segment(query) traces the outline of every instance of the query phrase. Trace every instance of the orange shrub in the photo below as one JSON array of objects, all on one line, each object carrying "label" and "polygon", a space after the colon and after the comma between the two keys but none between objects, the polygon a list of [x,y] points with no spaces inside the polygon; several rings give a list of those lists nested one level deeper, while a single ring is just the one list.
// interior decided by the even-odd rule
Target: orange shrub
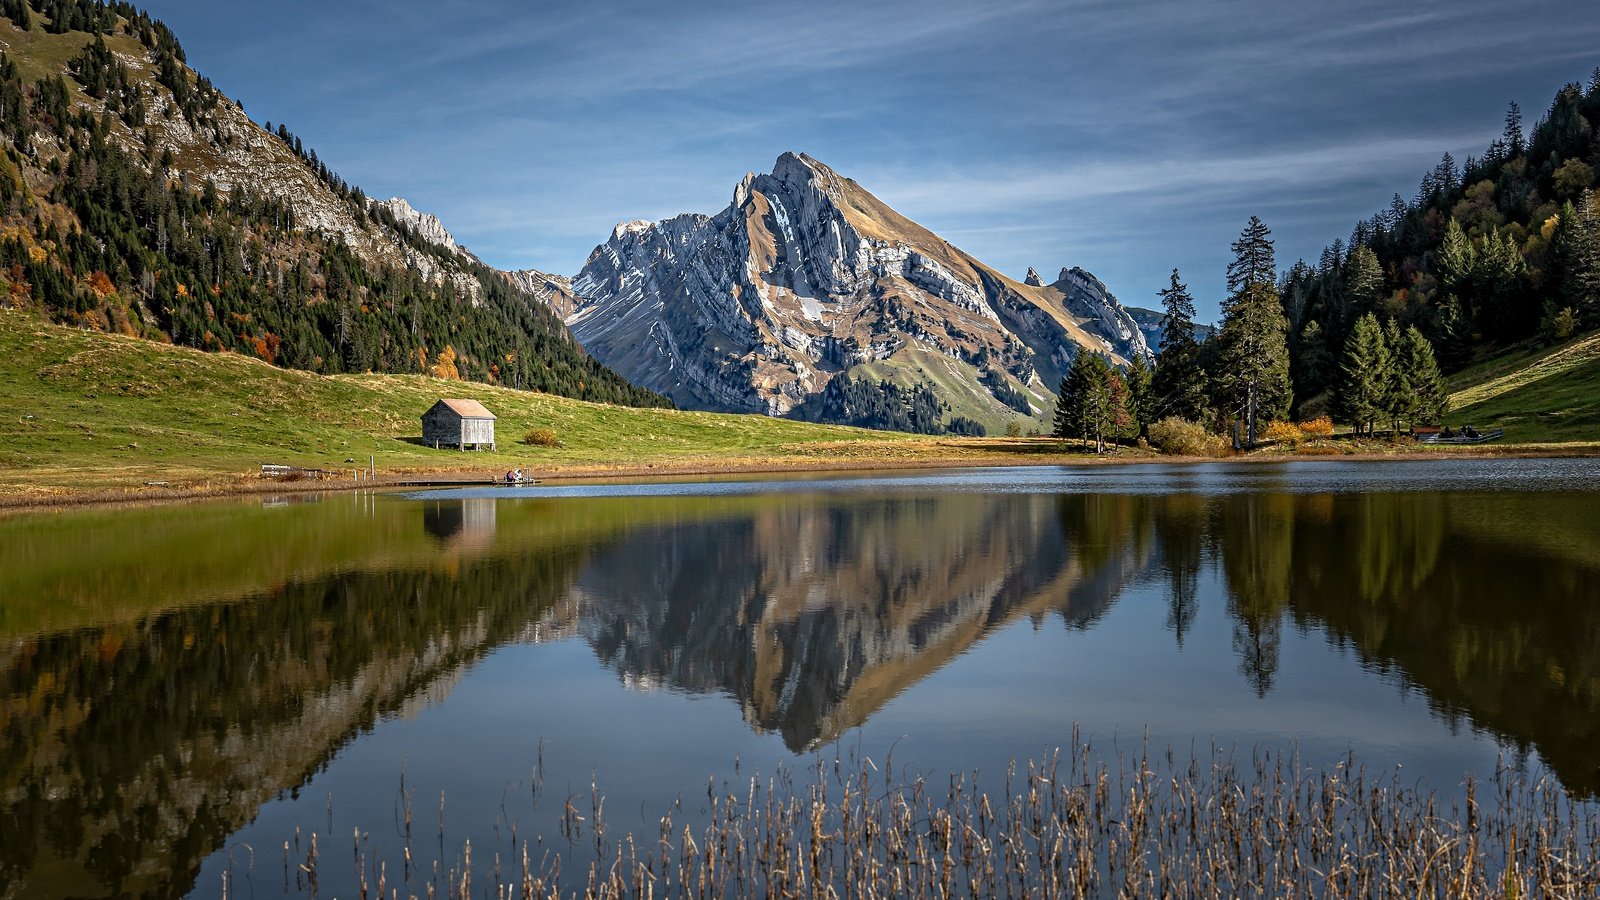
[{"label": "orange shrub", "polygon": [[1299,443],[1304,436],[1300,427],[1290,422],[1272,422],[1267,426],[1262,435],[1264,439],[1269,441],[1294,445]]},{"label": "orange shrub", "polygon": [[546,428],[539,428],[528,432],[522,439],[523,443],[531,446],[552,447],[561,447],[562,445],[554,431]]},{"label": "orange shrub", "polygon": [[1315,419],[1300,423],[1298,427],[1305,437],[1316,438],[1326,438],[1332,435],[1334,426],[1330,417],[1322,416]]}]

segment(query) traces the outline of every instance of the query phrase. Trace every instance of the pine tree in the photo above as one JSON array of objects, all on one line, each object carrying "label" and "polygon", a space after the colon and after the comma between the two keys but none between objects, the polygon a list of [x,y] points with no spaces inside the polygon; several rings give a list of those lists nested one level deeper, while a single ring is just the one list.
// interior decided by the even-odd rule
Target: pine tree
[{"label": "pine tree", "polygon": [[1199,422],[1205,417],[1207,388],[1204,370],[1200,364],[1200,346],[1195,337],[1193,321],[1195,306],[1186,286],[1180,280],[1178,269],[1173,269],[1170,286],[1160,292],[1165,316],[1162,321],[1163,339],[1152,380],[1154,409],[1152,419],[1172,416]]},{"label": "pine tree", "polygon": [[1385,375],[1389,369],[1388,349],[1384,340],[1383,331],[1375,315],[1367,314],[1357,321],[1347,341],[1340,365],[1339,381],[1334,397],[1336,413],[1354,426],[1357,434],[1373,432],[1374,424],[1385,408]]},{"label": "pine tree", "polygon": [[1458,220],[1452,217],[1448,222],[1445,236],[1435,257],[1435,265],[1438,278],[1445,290],[1459,297],[1470,290],[1470,280],[1475,267],[1476,251],[1462,229]]},{"label": "pine tree", "polygon": [[1407,385],[1409,389],[1402,406],[1403,416],[1412,426],[1439,422],[1448,410],[1448,397],[1432,346],[1420,330],[1412,325],[1400,336],[1394,368],[1404,371]]},{"label": "pine tree", "polygon": [[1512,101],[1508,107],[1505,118],[1504,132],[1502,138],[1509,156],[1513,158],[1523,154],[1525,147],[1525,141],[1522,123],[1522,114],[1518,103]]},{"label": "pine tree", "polygon": [[1590,189],[1582,194],[1577,204],[1564,203],[1560,212],[1560,222],[1553,241],[1560,268],[1561,296],[1565,305],[1573,311],[1584,328],[1600,327],[1600,198]]},{"label": "pine tree", "polygon": [[1134,354],[1127,371],[1125,378],[1128,396],[1128,410],[1132,421],[1133,435],[1140,437],[1145,436],[1149,425],[1155,420],[1156,402],[1153,387],[1154,371],[1142,354]]},{"label": "pine tree", "polygon": [[1317,320],[1312,320],[1306,324],[1301,333],[1291,360],[1297,370],[1296,394],[1302,398],[1316,395],[1327,388],[1332,377],[1332,361],[1328,345],[1328,335]]},{"label": "pine tree", "polygon": [[1114,425],[1114,410],[1111,384],[1113,373],[1109,362],[1100,354],[1082,350],[1074,359],[1061,383],[1055,422],[1055,435],[1060,438],[1076,437],[1085,441],[1093,441],[1097,452],[1103,451],[1105,437]]},{"label": "pine tree", "polygon": [[1227,267],[1228,289],[1232,298],[1238,298],[1249,286],[1261,284],[1274,285],[1277,277],[1273,243],[1270,238],[1271,231],[1257,216],[1252,216],[1239,239],[1230,246],[1235,258]]},{"label": "pine tree", "polygon": [[1389,364],[1379,374],[1381,385],[1381,410],[1389,420],[1392,434],[1399,434],[1401,420],[1407,418],[1413,395],[1413,386],[1411,382],[1411,370],[1401,362],[1403,336],[1396,322],[1392,318],[1384,323],[1382,330],[1383,346]]},{"label": "pine tree", "polygon": [[1233,248],[1234,260],[1228,265],[1229,298],[1223,302],[1223,322],[1218,338],[1220,345],[1214,380],[1222,409],[1237,416],[1246,428],[1248,445],[1254,446],[1259,422],[1282,418],[1288,414],[1291,397],[1288,363],[1287,328],[1277,290],[1274,251],[1268,227],[1253,216]]},{"label": "pine tree", "polygon": [[1384,292],[1384,275],[1376,254],[1368,247],[1358,247],[1349,256],[1345,266],[1345,283],[1347,295],[1356,318],[1373,311]]}]

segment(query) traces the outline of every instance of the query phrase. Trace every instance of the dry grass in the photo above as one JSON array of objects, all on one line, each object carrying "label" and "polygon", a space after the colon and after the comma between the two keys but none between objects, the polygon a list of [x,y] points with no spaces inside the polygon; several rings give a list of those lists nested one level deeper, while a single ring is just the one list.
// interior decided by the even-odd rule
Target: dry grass
[{"label": "dry grass", "polygon": [[[1490,400],[1531,384],[1544,378],[1562,375],[1600,358],[1600,332],[1595,332],[1547,354],[1532,363],[1501,374],[1486,370],[1492,377],[1454,392],[1450,398],[1452,409],[1460,409]],[[1470,377],[1470,372],[1462,375]]]},{"label": "dry grass", "polygon": [[[1489,782],[1466,781],[1460,798],[1451,802],[1413,788],[1398,772],[1368,773],[1353,757],[1321,770],[1306,768],[1294,754],[1254,753],[1246,763],[1214,748],[1208,758],[1119,756],[1112,767],[1076,738],[1072,750],[1011,767],[995,794],[979,789],[977,772],[938,784],[898,780],[892,763],[819,761],[802,787],[790,771],[766,780],[708,786],[703,821],[682,823],[682,800],[648,833],[613,835],[605,824],[604,795],[592,784],[588,796],[568,796],[558,813],[559,841],[527,840],[512,827],[504,849],[480,848],[476,869],[469,843],[454,860],[420,861],[412,839],[413,810],[403,801],[403,841],[393,879],[367,833],[354,834],[353,873],[361,895],[518,898],[727,897],[1007,897],[1362,898],[1593,897],[1600,888],[1600,807],[1569,798],[1558,785],[1499,767]],[[284,842],[284,893],[316,893],[324,873],[315,833]]]}]

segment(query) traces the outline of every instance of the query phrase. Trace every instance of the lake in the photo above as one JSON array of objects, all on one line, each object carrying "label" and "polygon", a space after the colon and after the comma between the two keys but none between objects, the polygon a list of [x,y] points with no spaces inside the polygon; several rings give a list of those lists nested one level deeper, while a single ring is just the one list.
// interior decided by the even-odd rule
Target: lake
[{"label": "lake", "polygon": [[1050,467],[675,483],[565,485],[291,497],[11,515],[0,525],[0,897],[206,895],[278,894],[318,833],[325,895],[353,893],[352,854],[385,863],[390,885],[420,892],[440,876],[424,861],[407,873],[402,849],[412,843],[446,864],[463,864],[466,843],[481,884],[518,836],[570,857],[575,879],[592,852],[591,811],[602,793],[607,834],[653,840],[661,815],[703,816],[713,790],[780,775],[798,781],[839,759],[941,784],[959,772],[994,781],[1009,765],[1085,739],[1102,752],[1289,752],[1316,768],[1350,757],[1447,796],[1502,762],[1587,800],[1600,792],[1600,461],[1566,459]]}]

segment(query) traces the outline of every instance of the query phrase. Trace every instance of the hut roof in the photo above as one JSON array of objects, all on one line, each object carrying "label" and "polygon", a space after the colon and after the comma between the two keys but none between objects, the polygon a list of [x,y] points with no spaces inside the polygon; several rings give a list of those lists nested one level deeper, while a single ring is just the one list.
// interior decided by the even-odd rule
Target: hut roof
[{"label": "hut roof", "polygon": [[479,418],[496,419],[495,415],[488,410],[478,401],[470,399],[441,399],[436,405],[443,405],[456,413],[463,418]]}]

